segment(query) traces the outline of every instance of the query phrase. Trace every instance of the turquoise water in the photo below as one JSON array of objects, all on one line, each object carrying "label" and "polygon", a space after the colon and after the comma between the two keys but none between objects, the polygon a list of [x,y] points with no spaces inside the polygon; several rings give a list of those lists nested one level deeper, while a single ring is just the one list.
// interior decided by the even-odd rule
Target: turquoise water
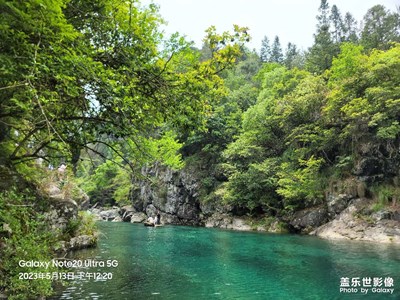
[{"label": "turquoise water", "polygon": [[[85,279],[73,281],[56,299],[227,299],[400,299],[400,247],[376,245],[371,243],[326,241],[313,237],[290,235],[277,235],[260,233],[228,231],[213,229],[178,226],[167,226],[156,228],[149,228],[139,224],[100,222],[99,226],[102,234],[97,248],[76,252],[73,257],[83,261],[88,259],[100,261],[118,260],[118,268],[97,267],[80,270],[87,272],[98,271],[112,273],[112,279],[104,280]],[[368,295],[362,295],[359,288],[357,293],[347,294],[339,292],[341,277],[372,277],[391,277],[394,281],[394,295],[372,293],[370,288]]]}]

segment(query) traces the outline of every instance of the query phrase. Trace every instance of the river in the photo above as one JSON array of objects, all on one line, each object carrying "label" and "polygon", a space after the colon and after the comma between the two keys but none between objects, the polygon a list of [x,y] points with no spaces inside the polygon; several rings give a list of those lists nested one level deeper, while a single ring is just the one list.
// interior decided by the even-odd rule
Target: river
[{"label": "river", "polygon": [[[359,242],[327,241],[315,237],[291,235],[283,235],[249,232],[239,232],[205,228],[178,226],[167,226],[156,228],[149,228],[139,224],[100,222],[99,227],[102,233],[97,248],[74,252],[72,259],[90,264],[101,262],[106,265],[72,270],[81,273],[80,280],[71,280],[70,285],[60,291],[58,295],[51,299],[105,299],[110,300],[133,299],[271,299],[400,299],[400,247]],[[95,279],[83,277],[92,272],[97,272],[108,275]],[[352,293],[340,292],[341,284],[345,285],[347,280],[341,278],[348,278],[349,291],[354,288]],[[363,284],[368,291],[367,295],[362,295]],[[394,289],[393,295],[389,290]]]}]

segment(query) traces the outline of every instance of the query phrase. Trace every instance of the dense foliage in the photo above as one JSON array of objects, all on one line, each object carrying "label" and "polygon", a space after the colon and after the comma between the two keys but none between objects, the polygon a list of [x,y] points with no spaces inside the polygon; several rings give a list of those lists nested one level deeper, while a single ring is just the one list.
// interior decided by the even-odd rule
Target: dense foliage
[{"label": "dense foliage", "polygon": [[[0,221],[6,225],[0,232],[1,235],[5,241],[0,240],[1,265],[0,266],[0,286],[5,288],[6,292],[10,295],[10,299],[26,299],[28,295],[51,295],[51,280],[45,280],[37,281],[35,285],[20,279],[20,272],[40,272],[44,273],[48,272],[57,271],[53,268],[49,269],[41,268],[32,268],[28,270],[19,266],[19,260],[36,260],[47,261],[52,253],[51,249],[51,245],[56,242],[55,236],[48,232],[45,222],[42,217],[37,214],[33,208],[34,199],[26,196],[29,190],[22,194],[13,190],[0,194]],[[7,244],[7,248],[3,242]]]},{"label": "dense foliage", "polygon": [[[51,243],[56,243],[62,237],[47,230],[38,207],[39,198],[37,191],[46,178],[46,168],[66,163],[73,177],[90,196],[93,204],[109,205],[131,203],[130,195],[145,166],[160,164],[175,170],[186,167],[201,181],[201,200],[232,205],[242,212],[277,217],[305,208],[324,204],[326,193],[334,182],[355,179],[371,187],[370,191],[387,203],[399,197],[400,96],[400,16],[380,5],[373,6],[364,17],[360,31],[350,12],[343,17],[338,8],[322,0],[317,18],[318,23],[313,45],[305,53],[290,42],[284,50],[277,35],[272,42],[265,36],[259,55],[246,49],[244,43],[250,39],[245,28],[234,25],[233,32],[218,33],[214,26],[206,30],[203,48],[198,50],[177,33],[165,40],[158,27],[163,23],[156,5],[142,6],[137,1],[101,0],[91,2],[78,0],[0,1],[0,174],[14,174],[25,186],[0,184],[0,292],[35,297],[49,295],[52,286],[47,280],[38,286],[26,280],[23,285],[15,277],[16,271],[11,268],[19,258],[29,259],[48,260],[52,252]],[[66,234],[73,234],[78,225],[72,222]]]},{"label": "dense foliage", "polygon": [[[187,130],[200,124],[202,117],[209,109],[209,101],[221,91],[221,82],[216,73],[233,63],[239,51],[239,43],[242,38],[242,28],[236,27],[237,36],[231,36],[227,33],[220,37],[212,27],[207,34],[213,56],[207,61],[199,62],[197,55],[190,50],[190,44],[175,35],[160,48],[161,38],[157,28],[160,22],[155,5],[140,10],[136,2],[116,1],[99,1],[94,5],[81,1],[1,2],[2,20],[1,45],[2,74],[0,83],[2,91],[1,100],[2,150],[13,163],[41,157],[53,163],[65,159],[69,160],[76,167],[82,149],[93,150],[92,144],[102,143],[121,156],[120,152],[113,146],[122,139],[133,145],[140,143],[140,136],[151,133],[167,121],[170,126]],[[228,40],[223,47],[219,42],[220,38]]]},{"label": "dense foliage", "polygon": [[[160,162],[172,168],[179,168],[183,165],[178,149],[180,145],[177,139],[178,134],[184,136],[196,128],[204,126],[205,118],[211,111],[211,103],[226,93],[219,73],[233,64],[241,53],[242,45],[248,38],[246,29],[235,25],[232,33],[226,32],[219,34],[213,26],[207,30],[205,40],[209,52],[207,58],[201,58],[201,53],[192,49],[192,45],[176,34],[165,40],[158,28],[163,22],[154,3],[145,8],[136,1],[100,0],[93,3],[77,0],[10,1],[0,0],[0,165],[2,173],[20,178],[29,183],[29,188],[23,191],[17,186],[17,193],[11,197],[11,186],[2,186],[1,206],[14,206],[14,198],[34,197],[30,212],[34,222],[42,216],[36,204],[36,190],[40,188],[41,180],[46,180],[46,166],[50,169],[63,163],[83,180],[82,186],[95,198],[105,190],[112,201],[127,201],[132,177],[140,174],[140,168],[147,163]],[[36,250],[38,240],[49,242],[63,238],[41,225],[30,226],[29,220],[18,222],[21,212],[8,209],[1,212],[0,225],[10,227],[11,238],[2,238],[1,247],[2,254],[10,251],[16,255],[1,271],[0,292],[15,293],[23,298],[47,295],[50,291],[49,280],[35,288],[35,282],[27,281],[21,282],[16,278],[2,278],[9,275],[10,265],[19,259],[27,259],[19,242],[24,242],[27,250],[32,252],[32,259],[49,261],[51,252],[44,243],[41,255]],[[1,255],[1,262],[6,259],[10,255]],[[74,233],[75,223],[69,233]]]},{"label": "dense foliage", "polygon": [[[399,79],[400,47],[398,43],[400,35],[400,18],[398,13],[392,13],[380,5],[372,7],[365,15],[361,31],[357,31],[357,23],[349,12],[343,18],[337,6],[330,7],[328,1],[322,0],[317,19],[317,30],[314,43],[307,53],[298,52],[295,45],[289,43],[287,50],[283,56],[277,36],[271,46],[268,37],[263,38],[260,54],[260,63],[254,63],[254,54],[248,53],[234,69],[222,75],[230,91],[223,103],[216,106],[207,124],[209,131],[195,135],[184,144],[185,154],[189,156],[188,162],[199,165],[198,169],[212,170],[201,174],[203,191],[207,194],[203,199],[232,204],[242,211],[280,216],[308,207],[323,204],[326,193],[334,183],[360,182],[372,188],[389,185],[395,190],[399,163]],[[395,191],[386,198],[396,201]],[[191,156],[191,149],[196,154]],[[217,134],[218,138],[211,138]]]},{"label": "dense foliage", "polygon": [[395,168],[399,163],[399,118],[400,76],[399,71],[400,45],[396,45],[387,51],[375,50],[369,54],[364,54],[362,46],[346,43],[341,46],[339,57],[335,58],[329,71],[319,76],[297,69],[289,70],[282,66],[266,66],[259,76],[263,77],[262,87],[256,103],[244,113],[241,132],[235,141],[228,145],[224,153],[226,160],[224,167],[229,180],[222,185],[220,193],[226,201],[251,208],[261,207],[266,211],[289,210],[303,208],[321,203],[328,181],[352,175],[358,164],[368,157],[377,157],[389,165],[376,172],[384,172],[382,180],[396,176]]}]

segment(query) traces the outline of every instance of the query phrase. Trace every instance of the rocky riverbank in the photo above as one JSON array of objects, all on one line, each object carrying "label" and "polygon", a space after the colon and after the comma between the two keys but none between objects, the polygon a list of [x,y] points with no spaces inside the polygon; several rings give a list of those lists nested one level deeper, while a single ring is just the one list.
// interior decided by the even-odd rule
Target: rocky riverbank
[{"label": "rocky riverbank", "polygon": [[[144,177],[153,179],[151,181],[145,180],[136,183],[137,188],[132,194],[132,205],[121,207],[105,208],[93,207],[89,210],[98,220],[113,221],[121,221],[135,223],[143,223],[149,216],[154,217],[157,211],[160,212],[162,224],[170,224],[200,226],[237,230],[252,230],[279,233],[286,232],[315,235],[327,239],[343,239],[369,241],[384,243],[400,243],[400,209],[396,206],[374,207],[371,198],[366,197],[367,192],[364,184],[354,183],[345,189],[335,186],[332,191],[327,193],[325,202],[317,206],[297,211],[291,214],[276,217],[266,216],[251,217],[246,211],[241,211],[237,207],[214,202],[205,202],[200,200],[199,188],[200,183],[188,170],[178,172],[155,166],[157,167],[142,169]],[[344,189],[343,193],[337,192]]]},{"label": "rocky riverbank", "polygon": [[[94,215],[97,220],[117,222],[144,223],[149,216],[154,217],[156,211],[151,210],[152,213],[148,214],[138,211],[132,206],[123,206],[125,207],[99,208],[93,208],[89,209],[89,212]],[[252,220],[249,218],[238,217],[225,213],[217,213],[219,212],[213,214],[205,220],[203,220],[198,224],[194,225],[209,227],[216,227],[226,229],[250,231],[254,229],[251,225]],[[164,212],[160,212],[162,224],[170,224],[187,225],[184,223],[175,223],[176,218]],[[266,229],[261,227],[257,230],[266,231]]]},{"label": "rocky riverbank", "polygon": [[[249,217],[238,217],[228,213],[216,212],[203,221],[199,226],[211,227],[243,231],[258,231],[279,233],[288,232],[294,232],[313,235],[326,239],[338,239],[368,241],[382,243],[391,243],[400,244],[400,211],[396,209],[386,210],[381,210],[373,213],[369,212],[369,205],[365,203],[365,199],[355,199],[352,203],[336,216],[333,220],[327,221],[327,211],[322,208],[309,209],[304,211],[296,212],[288,223],[277,219],[273,219],[268,222],[258,219],[253,219]],[[109,208],[93,208],[89,210],[99,220],[117,222],[142,223],[150,216],[143,212],[137,212],[133,206],[125,206],[121,208],[117,207]],[[163,224],[183,224],[170,221],[175,219],[164,212],[161,212],[161,219]]]},{"label": "rocky riverbank", "polygon": [[371,203],[370,203],[364,199],[354,199],[336,218],[312,231],[310,234],[318,236],[322,238],[331,239],[341,239],[367,241],[383,243],[395,243],[400,244],[400,209],[390,208],[383,209],[375,212],[371,210]]},{"label": "rocky riverbank", "polygon": [[[86,231],[80,229],[78,219],[80,218],[78,213],[79,209],[85,206],[89,200],[88,196],[81,190],[73,198],[59,188],[57,184],[52,183],[48,185],[45,191],[49,199],[48,202],[48,206],[43,214],[46,221],[52,231],[59,232],[67,232],[70,234],[63,234],[64,238],[55,247],[55,251],[61,253],[65,253],[72,250],[77,250],[92,247],[96,245],[98,236],[96,232],[92,231],[88,234],[82,232]],[[82,219],[80,226],[84,226]]]}]

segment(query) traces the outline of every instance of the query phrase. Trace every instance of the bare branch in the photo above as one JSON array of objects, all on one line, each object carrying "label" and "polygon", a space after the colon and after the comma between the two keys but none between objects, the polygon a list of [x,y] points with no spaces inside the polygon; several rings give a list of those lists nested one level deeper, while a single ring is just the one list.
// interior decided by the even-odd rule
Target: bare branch
[{"label": "bare branch", "polygon": [[0,87],[0,90],[3,90],[10,89],[23,86],[27,86],[29,84],[27,83],[20,83],[22,84],[17,84],[9,86],[4,87]]}]

